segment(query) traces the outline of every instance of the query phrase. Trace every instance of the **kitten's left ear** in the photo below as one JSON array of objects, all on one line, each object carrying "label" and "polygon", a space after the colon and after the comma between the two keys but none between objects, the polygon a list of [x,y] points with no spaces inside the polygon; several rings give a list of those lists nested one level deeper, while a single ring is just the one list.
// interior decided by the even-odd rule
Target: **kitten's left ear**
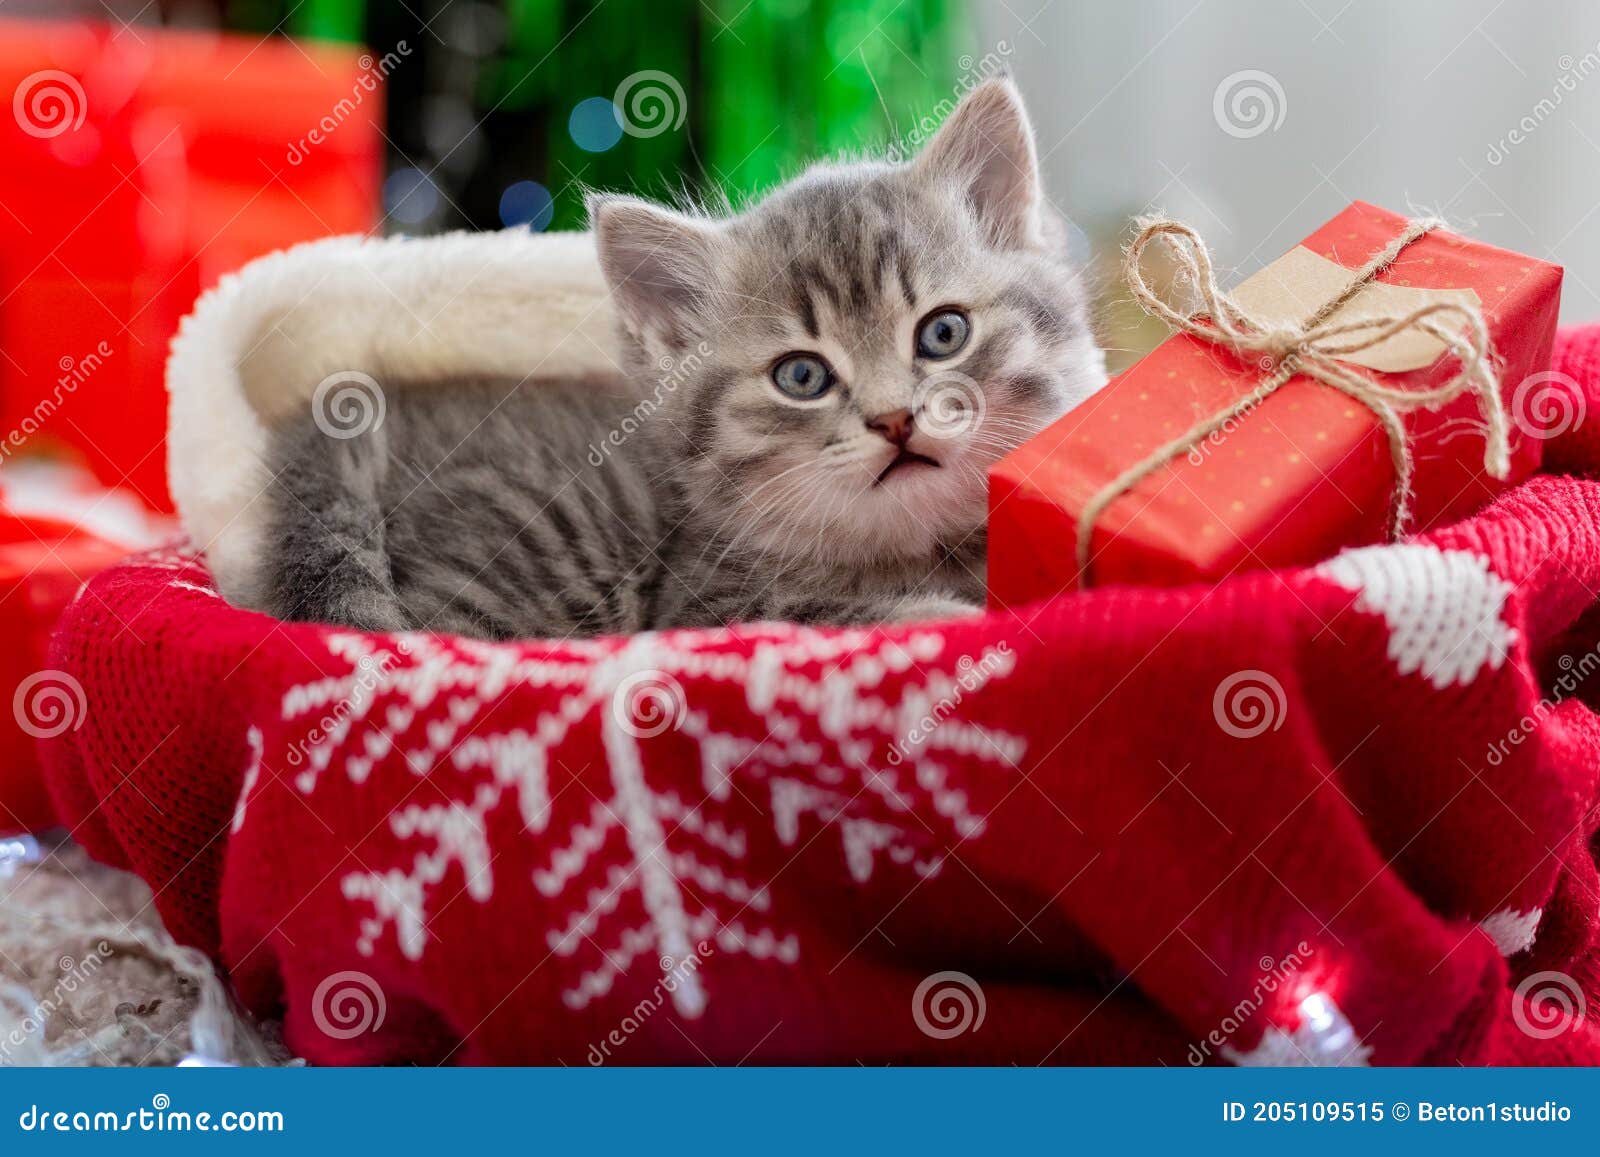
[{"label": "kitten's left ear", "polygon": [[957,181],[991,240],[1000,247],[1037,247],[1045,244],[1043,201],[1033,130],[1018,90],[1008,78],[988,80],[970,92],[952,112],[913,163],[919,174]]},{"label": "kitten's left ear", "polygon": [[602,271],[626,324],[637,340],[650,347],[659,342],[669,349],[683,348],[704,318],[717,276],[720,235],[715,225],[633,197],[596,194],[588,205]]}]

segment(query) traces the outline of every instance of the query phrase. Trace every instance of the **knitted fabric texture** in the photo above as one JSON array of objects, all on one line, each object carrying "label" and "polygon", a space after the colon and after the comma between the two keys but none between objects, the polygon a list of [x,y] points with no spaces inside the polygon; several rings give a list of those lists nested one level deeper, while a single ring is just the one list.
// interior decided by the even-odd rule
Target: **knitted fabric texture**
[{"label": "knitted fabric texture", "polygon": [[[576,642],[498,644],[287,625],[227,606],[190,552],[156,552],[101,575],[64,615],[51,661],[83,684],[84,724],[43,743],[54,806],[92,852],[145,877],[173,934],[217,957],[256,1014],[283,1018],[286,1046],[317,1063],[969,1062],[986,1063],[1600,1063],[1597,885],[1593,851],[1600,749],[1600,483],[1541,475],[1466,523],[1292,572],[1240,574],[1212,588],[1094,590],[1007,614],[877,630],[811,630],[775,625]],[[1564,335],[1552,385],[1572,407],[1600,408],[1600,329]],[[1600,421],[1577,421],[1552,443],[1550,459],[1573,473],[1600,468]]]}]

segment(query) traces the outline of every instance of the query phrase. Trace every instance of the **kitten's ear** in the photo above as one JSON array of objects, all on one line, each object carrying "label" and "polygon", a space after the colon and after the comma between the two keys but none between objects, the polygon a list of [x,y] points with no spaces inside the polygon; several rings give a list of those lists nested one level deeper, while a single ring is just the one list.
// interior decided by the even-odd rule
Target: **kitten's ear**
[{"label": "kitten's ear", "polygon": [[630,196],[598,195],[590,197],[588,206],[602,271],[631,333],[647,346],[659,342],[672,349],[682,348],[695,328],[716,279],[719,234],[716,226]]},{"label": "kitten's ear", "polygon": [[1038,246],[1046,243],[1043,233],[1043,200],[1033,130],[1019,94],[1010,79],[1000,78],[987,81],[970,92],[952,112],[913,163],[919,173],[935,179],[954,180],[964,192],[986,232],[995,244],[1005,247]]}]

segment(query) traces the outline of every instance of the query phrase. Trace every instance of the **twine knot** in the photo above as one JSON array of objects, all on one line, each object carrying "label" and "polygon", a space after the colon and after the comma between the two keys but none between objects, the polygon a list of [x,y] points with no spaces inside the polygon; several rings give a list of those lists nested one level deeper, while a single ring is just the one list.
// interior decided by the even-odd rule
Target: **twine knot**
[{"label": "twine knot", "polygon": [[1290,328],[1280,328],[1263,333],[1261,340],[1261,348],[1266,352],[1263,361],[1276,365],[1292,354],[1298,352],[1304,343],[1303,334],[1298,330]]},{"label": "twine knot", "polygon": [[[1435,410],[1468,393],[1475,395],[1485,423],[1484,470],[1498,480],[1509,474],[1508,422],[1482,311],[1458,302],[1433,302],[1403,314],[1374,314],[1337,321],[1333,317],[1392,263],[1404,248],[1444,223],[1435,217],[1410,220],[1404,230],[1352,275],[1346,287],[1297,325],[1257,318],[1217,285],[1210,253],[1194,229],[1170,219],[1145,220],[1125,256],[1124,277],[1139,306],[1174,329],[1259,362],[1266,377],[1240,399],[1198,423],[1115,478],[1090,499],[1079,518],[1077,550],[1080,584],[1088,586],[1092,527],[1112,502],[1166,463],[1197,448],[1207,437],[1259,404],[1297,375],[1309,377],[1341,392],[1373,412],[1388,439],[1395,475],[1389,529],[1391,537],[1400,538],[1409,522],[1413,460],[1401,415],[1416,410]],[[1413,329],[1434,337],[1457,361],[1460,369],[1444,382],[1426,389],[1400,389],[1341,360]],[[1168,243],[1181,277],[1199,294],[1199,308],[1183,313],[1148,286],[1141,267],[1146,248],[1158,240]]]}]

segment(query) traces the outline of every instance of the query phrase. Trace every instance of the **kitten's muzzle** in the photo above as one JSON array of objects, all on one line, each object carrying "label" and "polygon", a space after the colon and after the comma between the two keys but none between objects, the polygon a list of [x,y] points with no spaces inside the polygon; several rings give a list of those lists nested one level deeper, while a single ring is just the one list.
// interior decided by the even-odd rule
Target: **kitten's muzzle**
[{"label": "kitten's muzzle", "polygon": [[896,448],[896,453],[875,478],[873,486],[881,485],[889,475],[901,467],[916,465],[926,465],[939,469],[940,463],[927,455],[911,450],[908,444],[915,430],[914,414],[908,409],[898,409],[865,420],[866,425]]},{"label": "kitten's muzzle", "polygon": [[924,465],[939,469],[941,464],[936,460],[928,456],[902,447],[895,456],[882,470],[875,479],[873,485],[875,487],[882,484],[888,476],[899,468],[917,465]]}]

